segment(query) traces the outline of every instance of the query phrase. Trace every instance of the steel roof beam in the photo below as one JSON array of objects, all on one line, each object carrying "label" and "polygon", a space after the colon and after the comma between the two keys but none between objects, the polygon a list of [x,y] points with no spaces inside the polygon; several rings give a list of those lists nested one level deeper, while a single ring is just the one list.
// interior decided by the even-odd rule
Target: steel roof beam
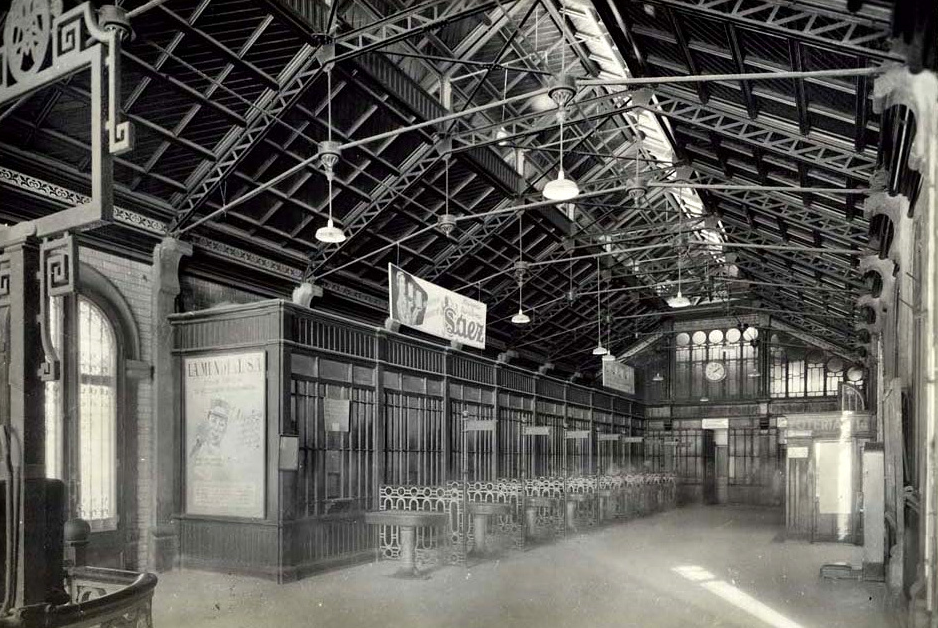
[{"label": "steel roof beam", "polygon": [[806,4],[796,4],[783,0],[648,0],[647,4],[674,9],[693,15],[700,15],[745,26],[755,30],[799,39],[823,45],[836,52],[849,52],[877,59],[900,61],[904,60],[900,53],[890,51],[892,36],[889,11],[868,4],[858,13],[827,10]]},{"label": "steel roof beam", "polygon": [[671,91],[662,86],[656,93],[657,101],[654,106],[645,107],[651,114],[659,114],[683,123],[714,131],[719,134],[760,148],[764,150],[800,160],[817,167],[840,173],[855,180],[868,181],[876,167],[876,155],[857,152],[807,138],[794,131],[786,131],[766,124],[764,115],[757,123],[737,114],[729,113],[727,107],[716,108],[713,99],[708,106],[703,106]]},{"label": "steel roof beam", "polygon": [[252,63],[243,59],[240,55],[205,32],[177,14],[165,5],[161,5],[158,9],[182,30],[200,40],[200,42],[212,50],[224,60],[250,75],[266,87],[273,90],[279,89],[278,81]]}]

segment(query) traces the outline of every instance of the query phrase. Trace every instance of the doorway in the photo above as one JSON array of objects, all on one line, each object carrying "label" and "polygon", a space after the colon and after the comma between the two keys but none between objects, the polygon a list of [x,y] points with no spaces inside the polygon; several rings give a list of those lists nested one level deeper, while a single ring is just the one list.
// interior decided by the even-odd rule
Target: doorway
[{"label": "doorway", "polygon": [[728,440],[727,429],[703,429],[703,456],[704,460],[703,489],[703,500],[705,504],[726,504],[728,493],[728,454],[727,450]]}]

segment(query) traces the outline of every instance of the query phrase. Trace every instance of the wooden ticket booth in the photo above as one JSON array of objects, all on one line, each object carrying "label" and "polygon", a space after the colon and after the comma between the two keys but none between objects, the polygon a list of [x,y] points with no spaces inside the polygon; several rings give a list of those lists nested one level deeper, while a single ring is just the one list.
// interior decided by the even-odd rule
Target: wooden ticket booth
[{"label": "wooden ticket booth", "polygon": [[867,413],[844,411],[788,415],[778,420],[787,438],[785,501],[786,532],[789,537],[822,541],[861,542],[862,461],[864,448],[873,436],[871,416]]}]

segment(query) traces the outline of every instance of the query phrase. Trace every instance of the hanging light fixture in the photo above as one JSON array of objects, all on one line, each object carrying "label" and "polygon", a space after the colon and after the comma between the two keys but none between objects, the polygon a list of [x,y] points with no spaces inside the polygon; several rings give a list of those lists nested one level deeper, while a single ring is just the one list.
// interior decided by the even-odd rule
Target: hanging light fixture
[{"label": "hanging light fixture", "polygon": [[517,313],[511,317],[511,321],[513,324],[520,325],[525,325],[530,323],[530,317],[523,311],[522,304],[522,284],[523,283],[519,282],[519,308]]},{"label": "hanging light fixture", "polygon": [[679,209],[679,235],[678,266],[679,273],[678,280],[678,289],[676,295],[667,299],[668,305],[673,308],[681,308],[691,306],[690,300],[682,294],[681,287],[681,279],[682,263],[684,244],[682,229],[682,217],[683,211]]},{"label": "hanging light fixture", "polygon": [[[607,283],[606,298],[606,321],[607,325],[606,328],[607,343],[611,348],[611,331],[612,321],[610,313],[609,298],[609,292],[611,280]],[[615,355],[611,354],[611,350],[601,357],[603,362],[611,362],[616,360]]]},{"label": "hanging light fixture", "polygon": [[325,171],[328,184],[328,218],[327,225],[318,229],[315,233],[316,240],[325,243],[340,243],[346,241],[346,236],[341,228],[335,227],[332,210],[334,167],[340,156],[339,144],[332,141],[331,101],[332,97],[331,80],[331,66],[327,71],[327,130],[328,140],[319,145],[320,162]]},{"label": "hanging light fixture", "polygon": [[604,356],[610,352],[601,344],[601,296],[600,283],[601,279],[600,274],[600,264],[599,257],[597,257],[597,338],[597,346],[592,351],[592,355],[597,356]]},{"label": "hanging light fixture", "polygon": [[522,292],[526,266],[522,259],[522,241],[523,231],[522,220],[523,214],[519,214],[519,238],[518,242],[519,258],[516,268],[516,277],[519,288],[519,307],[518,311],[511,319],[512,324],[523,325],[530,323],[530,318],[523,310],[523,296]]},{"label": "hanging light fixture", "polygon": [[561,73],[553,82],[548,92],[549,97],[558,107],[557,115],[560,123],[560,153],[558,174],[557,178],[547,183],[542,190],[543,195],[547,200],[564,201],[574,198],[579,195],[579,189],[575,181],[565,178],[563,166],[563,155],[564,123],[566,115],[566,106],[572,99],[577,91],[574,76],[565,74],[565,48],[562,48],[562,60]]},{"label": "hanging light fixture", "polygon": [[656,382],[660,382],[664,381],[664,377],[662,376],[660,372],[656,372],[654,376],[651,379],[651,381]]},{"label": "hanging light fixture", "polygon": [[642,137],[640,132],[636,139],[636,146],[635,169],[634,178],[628,181],[629,188],[628,193],[630,198],[637,201],[645,197],[647,193],[648,189],[647,181],[641,176],[640,169],[640,162],[642,154]]},{"label": "hanging light fixture", "polygon": [[[506,116],[506,106],[503,102],[502,106],[501,117],[502,124],[496,132],[497,146],[507,146],[507,139],[510,135],[504,124]],[[503,94],[502,98],[504,102],[507,97],[507,79],[508,71],[506,68],[504,75]]]}]

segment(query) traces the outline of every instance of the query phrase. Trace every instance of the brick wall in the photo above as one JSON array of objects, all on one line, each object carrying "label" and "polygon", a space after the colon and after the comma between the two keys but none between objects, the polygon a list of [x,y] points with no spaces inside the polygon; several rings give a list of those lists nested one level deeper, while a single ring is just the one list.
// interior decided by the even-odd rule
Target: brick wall
[{"label": "brick wall", "polygon": [[[131,416],[126,417],[125,429],[131,444],[135,443],[136,455],[133,459],[125,461],[121,472],[136,474],[136,512],[128,513],[129,521],[125,522],[128,535],[128,547],[124,557],[128,567],[145,568],[147,556],[147,532],[152,510],[150,453],[152,449],[152,380],[128,380],[126,386],[134,388],[128,391],[132,396]],[[150,265],[84,247],[80,251],[80,260],[97,270],[115,286],[129,306],[137,326],[140,354],[137,359],[151,364],[151,336],[153,327],[151,312],[151,270]]]},{"label": "brick wall", "polygon": [[[127,379],[126,384],[130,389],[126,391],[130,396],[131,415],[126,417],[125,430],[131,447],[136,453],[131,460],[124,461],[122,472],[136,474],[135,511],[127,513],[126,529],[128,534],[128,544],[124,559],[128,568],[147,569],[147,536],[153,513],[151,476],[153,470],[150,462],[153,444],[153,392],[151,379],[134,381]],[[151,265],[86,247],[80,249],[80,260],[99,272],[109,280],[127,303],[137,327],[140,354],[135,358],[152,365],[152,339],[153,327],[152,310]],[[203,279],[184,275],[180,279],[180,310],[191,311],[229,303],[244,303],[258,300],[262,297],[234,288],[219,285]]]}]

